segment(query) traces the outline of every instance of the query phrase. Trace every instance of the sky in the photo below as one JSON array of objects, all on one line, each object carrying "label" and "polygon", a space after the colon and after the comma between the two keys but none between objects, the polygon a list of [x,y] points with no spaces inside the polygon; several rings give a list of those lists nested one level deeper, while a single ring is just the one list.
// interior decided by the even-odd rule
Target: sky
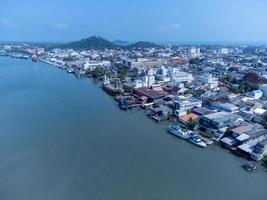
[{"label": "sky", "polygon": [[65,42],[78,40],[94,35],[101,36],[109,40],[144,41],[185,43],[190,42],[230,42],[267,42],[267,0],[0,0],[0,42],[11,41],[52,42]]}]

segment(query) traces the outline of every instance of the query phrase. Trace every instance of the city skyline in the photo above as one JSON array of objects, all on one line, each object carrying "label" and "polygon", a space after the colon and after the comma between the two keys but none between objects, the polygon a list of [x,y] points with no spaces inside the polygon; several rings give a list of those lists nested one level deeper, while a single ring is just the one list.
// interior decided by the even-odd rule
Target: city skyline
[{"label": "city skyline", "polygon": [[15,41],[40,42],[66,42],[78,40],[94,35],[98,35],[111,41],[118,39],[134,42],[142,40],[160,43],[192,44],[215,43],[231,44],[236,43],[258,43],[256,44],[266,43],[267,39],[266,33],[267,28],[264,24],[264,20],[267,16],[267,2],[262,0],[248,1],[250,0],[238,0],[234,2],[229,0],[223,1],[218,0],[214,1],[208,0],[205,3],[194,0],[187,1],[183,0],[178,1],[168,0],[163,2],[159,0],[151,2],[133,1],[128,2],[120,0],[112,1],[99,1],[91,0],[87,2],[80,0],[66,4],[62,0],[52,1],[39,1],[27,0],[23,2],[17,2],[13,0],[1,2],[0,15],[0,42]]}]

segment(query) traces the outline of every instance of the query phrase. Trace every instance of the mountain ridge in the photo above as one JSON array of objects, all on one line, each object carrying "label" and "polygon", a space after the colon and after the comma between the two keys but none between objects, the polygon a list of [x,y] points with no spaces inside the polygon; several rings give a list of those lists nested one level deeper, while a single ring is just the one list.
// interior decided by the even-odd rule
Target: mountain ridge
[{"label": "mountain ridge", "polygon": [[[125,45],[119,44],[117,44],[101,37],[99,36],[95,36],[95,35],[93,36],[76,41],[71,42],[57,46],[59,48],[68,49],[81,50],[100,49],[98,50],[105,49],[126,49],[145,48],[157,48],[161,46],[155,43],[142,41],[141,41],[130,44]],[[121,40],[116,40],[119,41],[123,41]]]}]

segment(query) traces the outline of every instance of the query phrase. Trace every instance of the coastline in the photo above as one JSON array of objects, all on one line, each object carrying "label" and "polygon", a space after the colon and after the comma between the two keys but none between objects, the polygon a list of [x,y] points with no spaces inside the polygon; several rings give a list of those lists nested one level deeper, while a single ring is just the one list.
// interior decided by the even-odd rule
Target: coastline
[{"label": "coastline", "polygon": [[[64,66],[64,64],[60,64],[54,63],[44,59],[39,59],[41,60],[37,61],[57,68],[66,71],[64,72],[70,73],[74,75],[78,78],[80,78],[92,80],[97,80],[101,82],[99,82],[102,86],[103,80],[95,79],[91,77],[82,76],[83,74],[84,73],[79,73],[79,71],[74,70]],[[108,96],[111,96],[113,100],[119,102],[119,101],[116,96],[114,98],[114,95],[108,92],[101,86],[103,92],[107,93]],[[208,148],[212,148],[209,146],[218,146],[216,147],[223,148],[221,147],[220,147],[220,143],[218,141],[214,140],[211,144],[208,144]],[[171,123],[173,123],[172,119],[169,119],[168,121],[167,119],[166,132],[169,132],[167,128]],[[208,140],[206,141],[210,143],[210,140],[207,138],[201,136],[203,141]],[[144,110],[144,115],[147,115],[147,108],[143,107],[142,110]],[[264,170],[264,168],[265,164],[262,162],[261,161],[258,165],[258,166],[262,166]],[[245,161],[249,159],[242,158],[244,157],[234,154],[234,156],[241,157],[241,159]],[[181,122],[177,121],[173,121],[180,126],[181,124],[182,126]],[[122,110],[126,110],[122,108],[121,108],[119,103],[118,102],[118,108],[119,106]],[[224,152],[231,153],[231,151],[227,150]],[[142,107],[141,104],[136,107]],[[11,56],[11,59],[18,59],[18,58],[12,58]],[[158,121],[155,119],[153,120],[153,117],[152,120],[154,121]],[[199,149],[199,151],[202,151],[202,149]],[[193,142],[187,141],[190,143],[192,143]],[[180,138],[177,139],[181,140]],[[215,144],[212,143],[214,142]],[[24,59],[23,57],[22,59]]]}]

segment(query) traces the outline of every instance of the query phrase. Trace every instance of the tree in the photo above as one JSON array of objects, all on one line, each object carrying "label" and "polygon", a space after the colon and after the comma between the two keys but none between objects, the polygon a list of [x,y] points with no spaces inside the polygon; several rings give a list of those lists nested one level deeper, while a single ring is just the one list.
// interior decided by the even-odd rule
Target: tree
[{"label": "tree", "polygon": [[257,90],[259,88],[257,84],[252,83],[248,82],[243,82],[245,83],[240,84],[239,89],[240,93],[244,93],[254,91],[252,90]]},{"label": "tree", "polygon": [[266,166],[267,164],[267,155],[265,155],[263,159],[263,161],[265,164]]},{"label": "tree", "polygon": [[193,120],[191,116],[189,119],[188,128],[191,130],[195,130],[195,129],[199,122],[197,121],[199,120]]},{"label": "tree", "polygon": [[118,71],[118,77],[121,79],[119,80],[124,80],[126,75],[127,75],[127,69],[124,67],[119,70]]},{"label": "tree", "polygon": [[92,71],[92,76],[95,78],[99,78],[105,75],[106,74],[106,70],[102,67],[98,66]]},{"label": "tree", "polygon": [[203,60],[199,58],[193,58],[189,61],[191,65],[192,64],[199,65],[201,64]]},{"label": "tree", "polygon": [[201,136],[206,137],[204,138],[212,139],[214,136],[212,132],[208,131],[204,132],[200,132]]},{"label": "tree", "polygon": [[227,129],[224,134],[224,137],[228,137],[232,135],[232,129],[231,128],[227,128]]}]

